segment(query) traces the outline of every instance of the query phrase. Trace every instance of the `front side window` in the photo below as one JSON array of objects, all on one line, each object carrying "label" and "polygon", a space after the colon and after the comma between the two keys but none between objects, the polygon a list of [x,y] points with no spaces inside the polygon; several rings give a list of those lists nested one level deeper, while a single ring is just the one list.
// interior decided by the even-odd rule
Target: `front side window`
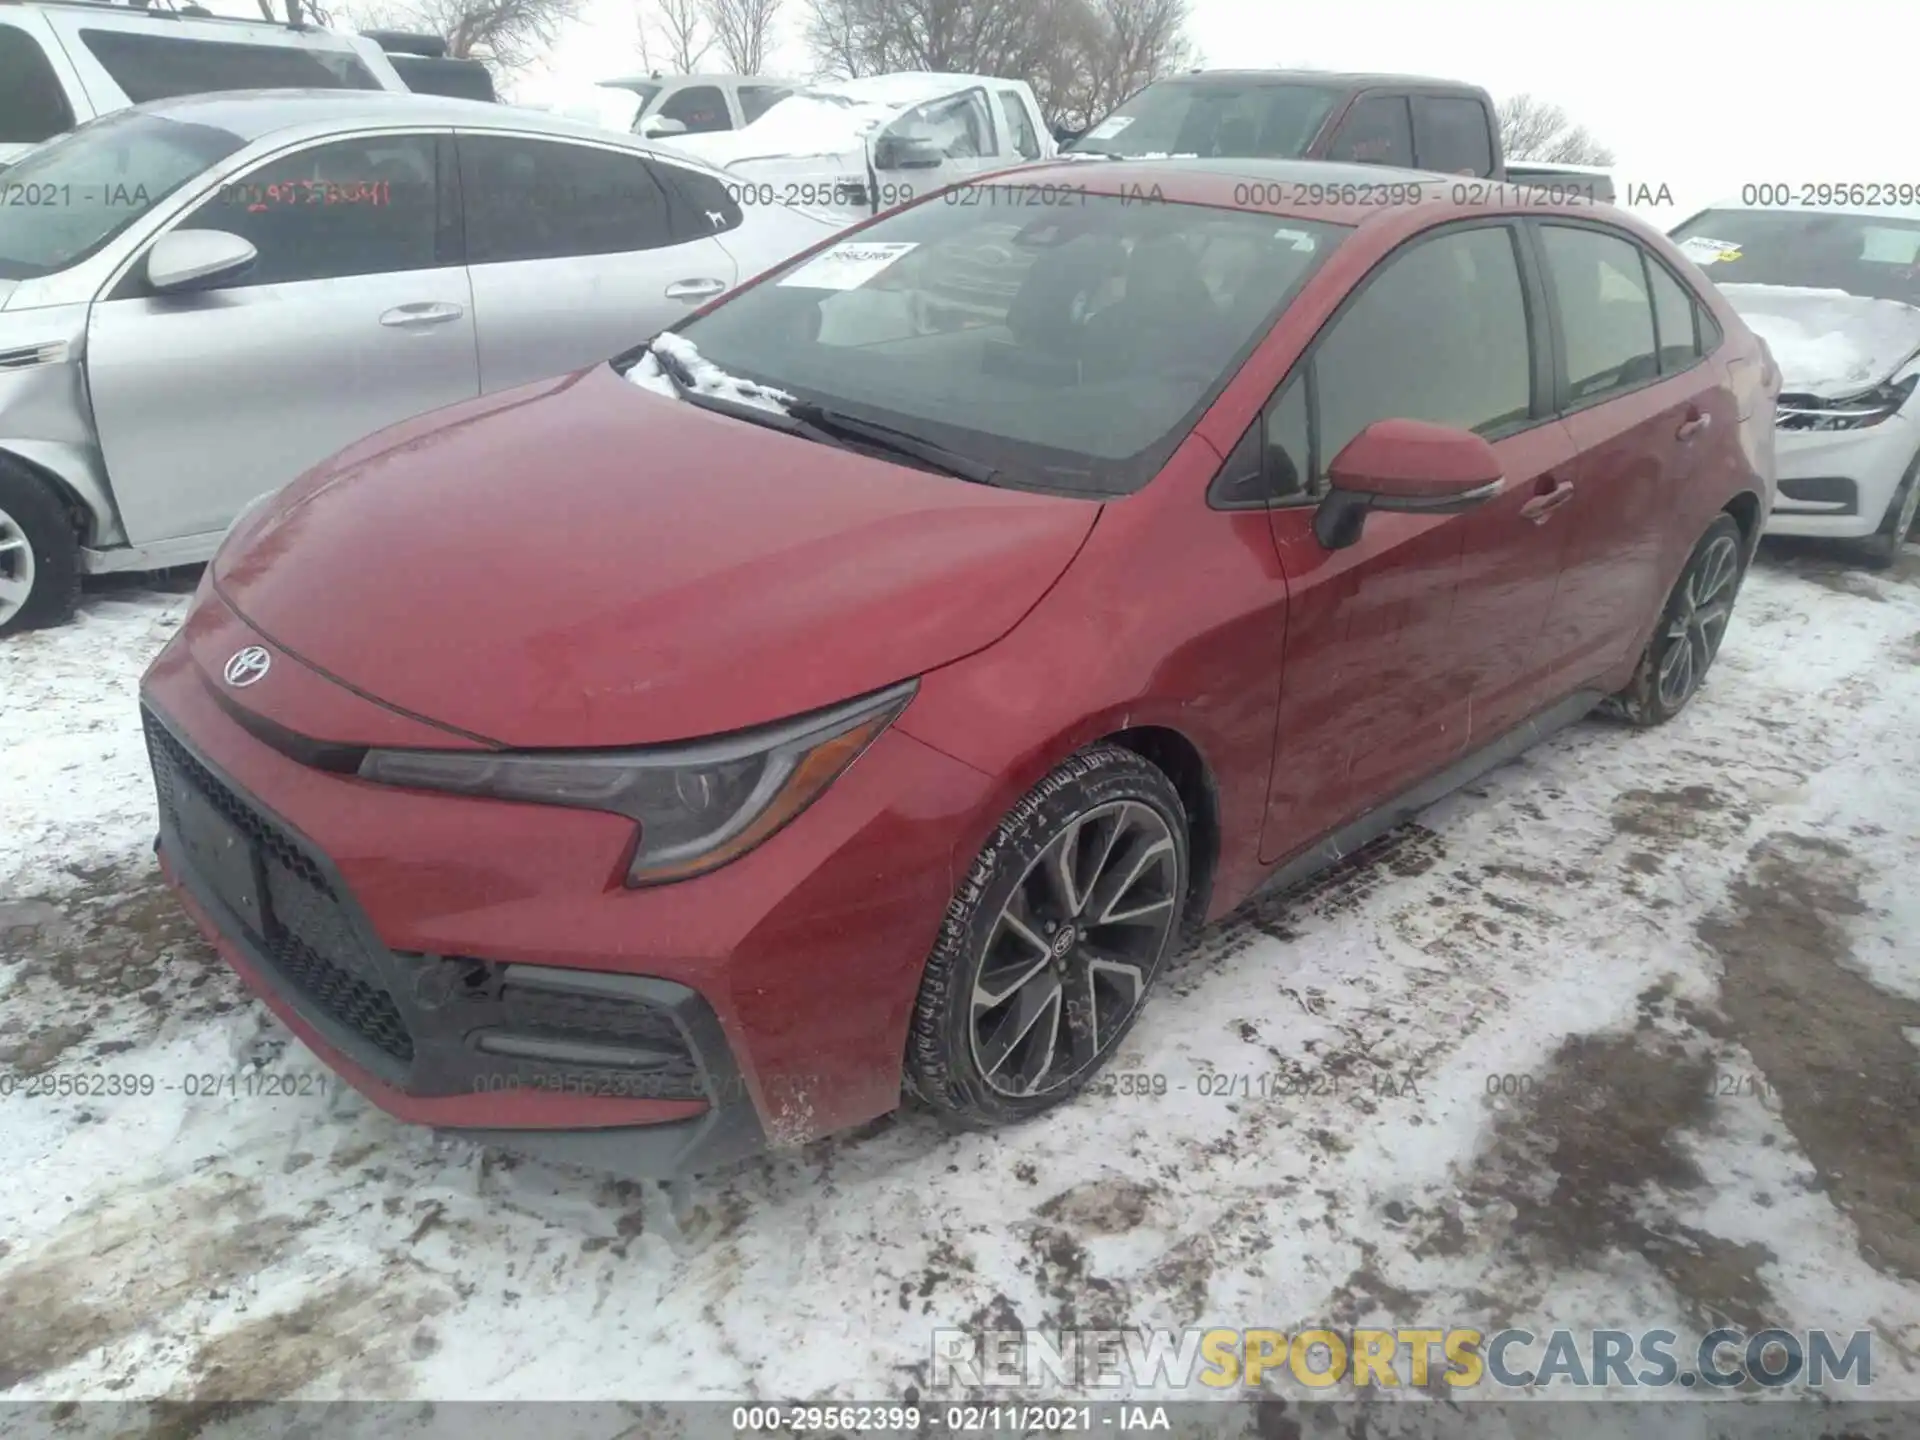
[{"label": "front side window", "polygon": [[676,243],[667,196],[644,158],[632,154],[561,141],[467,133],[458,138],[465,210],[467,254],[470,265],[641,251]]},{"label": "front side window", "polygon": [[1411,121],[1407,97],[1403,96],[1371,96],[1357,100],[1342,121],[1330,145],[1328,156],[1329,160],[1410,168],[1414,163]]},{"label": "front side window", "polygon": [[1530,419],[1532,347],[1511,230],[1501,225],[1453,231],[1418,243],[1389,257],[1315,347],[1312,358],[1317,430],[1315,486],[1324,485],[1324,470],[1348,442],[1377,420],[1400,418],[1427,421],[1494,437]]},{"label": "front side window", "polygon": [[1335,88],[1289,82],[1268,82],[1205,78],[1156,81],[1123,103],[1066,149],[1126,158],[1150,155],[1189,155],[1207,158],[1301,158],[1315,139],[1342,92]]},{"label": "front side window", "polygon": [[1090,494],[1125,494],[1149,481],[1299,288],[1348,232],[1346,227],[1174,203],[1143,205],[1091,194],[1070,208],[921,204],[888,215],[850,238],[737,294],[679,330],[707,359],[730,373],[923,438],[999,469],[1003,483]]},{"label": "front side window", "polygon": [[1563,339],[1569,402],[1577,404],[1646,382],[1659,374],[1652,309],[1638,247],[1623,238],[1588,229],[1544,224],[1539,232]]},{"label": "front side window", "polygon": [[1678,247],[1718,284],[1757,284],[1843,290],[1855,295],[1920,305],[1920,220],[1893,215],[1847,214],[1810,210],[1708,210],[1671,232]]},{"label": "front side window", "polygon": [[0,144],[34,144],[73,127],[74,115],[58,78],[36,39],[17,27],[0,23]]},{"label": "front side window", "polygon": [[731,129],[731,120],[723,93],[715,85],[687,86],[674,92],[660,105],[657,114],[662,118],[680,121],[686,128],[686,133],[702,133]]},{"label": "front side window", "polygon": [[186,123],[130,111],[118,111],[46,142],[5,169],[4,178],[9,200],[0,229],[0,279],[29,279],[52,274],[90,257],[172,193],[247,144],[242,137],[216,127]]},{"label": "front side window", "polygon": [[886,133],[903,141],[911,148],[930,146],[949,160],[980,158],[993,153],[992,129],[981,92],[969,91],[914,107],[889,126]]},{"label": "front side window", "polygon": [[437,262],[438,200],[436,145],[429,135],[379,135],[331,142],[278,156],[226,183],[182,221],[178,228],[224,230],[249,240],[259,252],[257,262],[232,285],[259,286],[435,268]]},{"label": "front side window", "polygon": [[1017,92],[1003,91],[999,95],[1002,111],[1015,152],[1025,159],[1034,160],[1040,158],[1041,147],[1023,99]]},{"label": "front side window", "polygon": [[84,28],[80,33],[83,44],[132,103],[198,93],[269,88],[342,89],[380,89],[379,82],[351,52],[321,50],[292,45],[265,45],[192,39],[140,31]]}]

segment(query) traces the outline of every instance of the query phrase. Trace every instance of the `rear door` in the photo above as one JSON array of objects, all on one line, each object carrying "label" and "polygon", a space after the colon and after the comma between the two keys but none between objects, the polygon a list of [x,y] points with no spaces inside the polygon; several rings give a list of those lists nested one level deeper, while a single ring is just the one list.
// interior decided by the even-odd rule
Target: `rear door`
[{"label": "rear door", "polygon": [[[1286,649],[1263,860],[1277,861],[1324,833],[1396,796],[1463,753],[1470,739],[1475,690],[1485,686],[1506,625],[1536,622],[1551,591],[1551,575],[1509,588],[1497,613],[1462,592],[1462,570],[1477,523],[1473,511],[1454,516],[1373,513],[1355,545],[1330,552],[1313,536],[1312,523],[1330,462],[1355,435],[1378,419],[1409,418],[1456,425],[1488,436],[1508,467],[1510,487],[1562,452],[1552,423],[1537,420],[1535,362],[1512,229],[1496,224],[1454,227],[1415,240],[1387,257],[1324,329],[1269,404],[1264,420],[1273,485],[1272,528],[1289,586]],[[1528,525],[1502,531],[1506,544],[1535,544]]]},{"label": "rear door", "polygon": [[1595,680],[1625,660],[1642,635],[1667,589],[1666,540],[1679,497],[1701,464],[1713,461],[1714,441],[1735,428],[1732,399],[1714,362],[1701,354],[1693,298],[1665,266],[1629,237],[1602,225],[1556,220],[1532,222],[1555,322],[1557,386],[1565,422],[1580,452],[1565,529],[1560,581],[1542,638],[1542,660],[1566,692]]},{"label": "rear door", "polygon": [[489,392],[590,365],[643,341],[735,283],[739,267],[714,235],[723,224],[685,211],[653,161],[629,149],[526,135],[470,131],[458,135],[466,224],[466,248],[475,309],[481,390]]},{"label": "rear door", "polygon": [[89,316],[86,369],[96,427],[128,536],[134,544],[221,530],[244,503],[378,428],[478,394],[472,304],[465,268],[457,262],[451,147],[445,136],[387,131],[285,150],[222,184],[168,229],[226,230],[252,242],[260,253],[252,269],[217,289],[166,297],[146,289],[145,250]]}]

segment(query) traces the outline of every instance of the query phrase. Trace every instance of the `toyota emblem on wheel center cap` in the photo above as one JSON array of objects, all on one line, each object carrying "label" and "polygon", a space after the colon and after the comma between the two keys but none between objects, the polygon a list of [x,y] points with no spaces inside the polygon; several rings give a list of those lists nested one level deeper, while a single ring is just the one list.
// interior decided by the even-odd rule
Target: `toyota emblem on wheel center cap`
[{"label": "toyota emblem on wheel center cap", "polygon": [[230,686],[241,688],[255,683],[267,673],[271,662],[269,653],[262,646],[252,645],[243,648],[234,653],[226,663],[223,674],[225,680]]}]

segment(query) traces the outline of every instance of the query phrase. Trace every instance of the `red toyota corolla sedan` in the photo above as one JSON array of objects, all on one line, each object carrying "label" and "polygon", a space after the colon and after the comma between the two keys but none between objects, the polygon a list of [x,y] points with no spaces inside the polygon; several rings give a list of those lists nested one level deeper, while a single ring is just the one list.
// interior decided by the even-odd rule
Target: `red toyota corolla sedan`
[{"label": "red toyota corolla sedan", "polygon": [[1672,718],[1701,686],[1771,502],[1775,370],[1763,346],[1663,236],[1612,208],[1542,204],[1539,192],[1361,167],[1191,161],[1030,169],[877,217],[611,363],[423,417],[365,440],[239,519],[142,691],[165,871],[224,956],[308,1045],[393,1115],[551,1157],[644,1175],[701,1169],[880,1116],[908,1094],[964,1123],[1018,1120],[1068,1098],[1115,1052],[1181,937],[1264,887],[1289,883],[1600,704],[1642,726]]}]

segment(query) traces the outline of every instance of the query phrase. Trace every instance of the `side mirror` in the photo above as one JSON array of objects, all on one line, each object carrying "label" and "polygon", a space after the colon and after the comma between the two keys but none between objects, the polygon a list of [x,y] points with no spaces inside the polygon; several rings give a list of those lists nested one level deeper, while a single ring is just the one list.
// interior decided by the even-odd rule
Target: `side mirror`
[{"label": "side mirror", "polygon": [[144,267],[149,288],[160,293],[181,293],[211,288],[238,277],[255,262],[258,253],[255,245],[243,238],[226,231],[183,229],[164,234],[149,250]]},{"label": "side mirror", "polygon": [[1328,469],[1330,488],[1314,516],[1314,534],[1327,549],[1342,549],[1357,542],[1370,509],[1444,515],[1467,510],[1500,493],[1504,478],[1499,458],[1486,440],[1466,430],[1403,418],[1373,422],[1337,454]]},{"label": "side mirror", "polygon": [[657,115],[647,117],[640,123],[639,132],[644,138],[659,138],[683,134],[688,131],[685,123],[673,118]]},{"label": "side mirror", "polygon": [[938,146],[928,140],[894,134],[880,136],[875,143],[873,161],[876,169],[890,171],[938,168],[945,158]]}]

